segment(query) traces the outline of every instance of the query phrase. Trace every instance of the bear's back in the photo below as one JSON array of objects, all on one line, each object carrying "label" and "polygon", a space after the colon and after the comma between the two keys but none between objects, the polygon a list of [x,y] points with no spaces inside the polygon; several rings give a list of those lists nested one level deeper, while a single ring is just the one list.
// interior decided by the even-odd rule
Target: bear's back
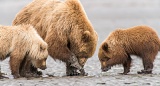
[{"label": "bear's back", "polygon": [[151,28],[147,26],[138,26],[130,28],[123,30],[119,30],[119,34],[120,34],[118,38],[120,38],[117,40],[121,43],[122,43],[123,46],[128,53],[135,54],[143,54],[143,52],[157,51],[158,48],[159,50],[159,45],[160,43],[157,33]]},{"label": "bear's back", "polygon": [[0,26],[0,39],[1,43],[6,42],[6,43],[10,43],[12,40],[13,34],[12,30],[13,32],[13,28],[9,26]]},{"label": "bear's back", "polygon": [[34,26],[41,37],[44,39],[46,35],[46,33],[49,27],[51,23],[49,23],[49,26],[48,26],[46,22],[50,22],[52,18],[50,18],[50,14],[48,17],[47,15],[51,13],[50,12],[54,11],[55,7],[59,2],[60,4],[60,1],[56,0],[33,0],[30,4],[23,8],[16,16],[19,16],[15,18],[12,24],[13,25],[26,24],[30,24]]},{"label": "bear's back", "polygon": [[151,27],[145,26],[138,26],[130,28],[129,28],[123,31],[126,32],[123,34],[127,35],[124,37],[129,38],[127,39],[133,42],[135,41],[138,42],[142,42],[143,43],[153,41],[153,42],[160,41],[157,39],[159,39],[157,34]]},{"label": "bear's back", "polygon": [[12,40],[13,36],[12,31],[14,29],[9,26],[0,26],[0,60],[4,60],[9,54],[12,50],[11,48],[12,44]]}]

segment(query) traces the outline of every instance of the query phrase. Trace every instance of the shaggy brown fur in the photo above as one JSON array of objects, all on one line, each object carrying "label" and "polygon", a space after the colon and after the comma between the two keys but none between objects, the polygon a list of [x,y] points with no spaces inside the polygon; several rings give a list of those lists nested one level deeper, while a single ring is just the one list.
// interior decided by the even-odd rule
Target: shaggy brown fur
[{"label": "shaggy brown fur", "polygon": [[[96,48],[97,42],[98,37],[86,15],[84,10],[79,0],[67,0],[63,2],[61,2],[57,0],[33,0],[33,2],[28,5],[19,12],[13,22],[13,25],[16,25],[24,23],[25,24],[31,24],[35,27],[42,38],[47,42],[49,47],[48,49],[49,53],[54,59],[58,59],[66,63],[67,71],[67,75],[77,75],[77,73],[75,69],[81,69],[84,65],[88,58],[92,56],[94,53]],[[76,68],[72,68],[73,65]]]},{"label": "shaggy brown fur", "polygon": [[146,73],[144,74],[152,73],[153,65],[154,60],[157,54],[160,49],[160,41],[158,37],[156,32],[151,28],[147,26],[137,26],[135,27],[134,27],[122,30],[123,29],[119,29],[111,33],[108,38],[104,41],[100,47],[98,56],[101,63],[102,71],[106,71],[111,68],[111,66],[118,64],[123,64],[124,70],[123,74],[127,74],[130,71],[131,59],[130,55],[136,55],[142,58],[144,68],[145,69],[137,73]]},{"label": "shaggy brown fur", "polygon": [[45,69],[46,67],[46,61],[48,54],[47,47],[47,43],[42,40],[44,39],[41,38],[33,27],[29,25],[21,25],[17,26],[0,26],[0,60],[4,60],[5,59],[9,56],[10,56],[10,66],[13,77],[16,78],[20,77],[19,73],[20,65],[25,58],[30,59],[30,60],[34,67],[42,69]]}]

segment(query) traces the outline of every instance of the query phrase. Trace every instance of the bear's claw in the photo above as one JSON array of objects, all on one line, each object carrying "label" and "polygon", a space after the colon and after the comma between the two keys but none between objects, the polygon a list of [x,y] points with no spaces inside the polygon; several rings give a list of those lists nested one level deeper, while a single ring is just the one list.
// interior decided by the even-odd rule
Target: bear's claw
[{"label": "bear's claw", "polygon": [[68,72],[67,71],[67,76],[76,76],[80,75],[79,71],[78,73],[77,70],[73,70]]},{"label": "bear's claw", "polygon": [[38,78],[42,76],[35,73],[26,73],[25,76],[27,78],[33,77]]},{"label": "bear's claw", "polygon": [[16,75],[13,75],[14,79],[16,79],[22,77],[18,74],[14,74]]},{"label": "bear's claw", "polygon": [[9,78],[2,75],[5,75],[5,73],[0,72],[0,79],[8,78],[7,79]]},{"label": "bear's claw", "polygon": [[118,73],[122,75],[127,75],[127,73]]},{"label": "bear's claw", "polygon": [[102,71],[105,72],[111,69],[111,66],[106,66],[108,67],[102,68]]},{"label": "bear's claw", "polygon": [[80,75],[84,76],[87,76],[89,74],[85,72],[84,69],[78,70],[77,68],[71,67],[69,71],[68,69],[66,74],[68,75],[66,76],[82,76]]},{"label": "bear's claw", "polygon": [[84,69],[81,69],[80,71],[80,75],[87,76],[89,74],[87,73],[86,73]]},{"label": "bear's claw", "polygon": [[152,70],[142,70],[140,71],[136,72],[139,74],[152,74]]},{"label": "bear's claw", "polygon": [[22,74],[21,75],[22,77],[31,78],[29,77],[34,77],[38,78],[41,77],[42,73],[41,71],[30,72],[28,71],[26,72],[25,72]]}]

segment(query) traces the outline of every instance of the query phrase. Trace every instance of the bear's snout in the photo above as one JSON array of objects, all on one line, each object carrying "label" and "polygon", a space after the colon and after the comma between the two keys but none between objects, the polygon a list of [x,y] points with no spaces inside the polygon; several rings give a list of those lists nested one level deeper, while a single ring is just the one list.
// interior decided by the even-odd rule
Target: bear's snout
[{"label": "bear's snout", "polygon": [[48,67],[45,66],[42,66],[40,69],[44,70]]},{"label": "bear's snout", "polygon": [[110,68],[111,70],[111,66],[106,67],[102,68],[101,67],[102,72],[105,72],[109,70]]}]

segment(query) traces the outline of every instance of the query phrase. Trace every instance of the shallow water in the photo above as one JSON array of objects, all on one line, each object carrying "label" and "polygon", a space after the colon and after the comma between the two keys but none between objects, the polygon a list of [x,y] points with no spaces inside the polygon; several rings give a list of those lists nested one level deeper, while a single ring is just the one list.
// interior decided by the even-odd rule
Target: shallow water
[{"label": "shallow water", "polygon": [[[132,56],[133,60],[131,71],[128,75],[123,75],[117,74],[123,72],[123,69],[121,65],[116,66],[112,68],[112,69],[105,73],[102,73],[100,69],[100,63],[98,60],[97,56],[98,48],[101,42],[107,37],[109,33],[117,28],[126,28],[138,25],[148,25],[152,27],[157,31],[158,35],[160,35],[160,10],[160,1],[158,0],[81,0],[82,4],[83,5],[90,20],[98,34],[99,38],[97,49],[93,57],[88,60],[85,66],[85,70],[90,75],[86,76],[82,77],[83,76],[75,77],[66,77],[65,74],[65,67],[63,62],[53,60],[50,56],[47,60],[47,69],[43,71],[44,75],[43,74],[43,78],[37,78],[27,79],[23,78],[19,79],[13,79],[13,78],[10,71],[8,62],[9,58],[4,61],[0,62],[2,72],[6,73],[6,76],[10,78],[8,79],[4,79],[0,80],[0,85],[3,86],[58,86],[103,86],[107,85],[114,86],[118,84],[119,86],[138,85],[143,85],[145,86],[150,85],[157,86],[155,85],[160,85],[160,80],[159,82],[160,76],[160,54],[158,54],[154,64],[153,74],[147,75],[138,75],[137,72],[143,68],[141,59],[139,59],[135,56]],[[33,0],[0,0],[0,24],[5,25],[11,25],[13,19],[17,12],[21,9],[28,3],[32,1]],[[47,74],[51,74],[55,76],[56,77],[47,77],[46,73]]]}]

